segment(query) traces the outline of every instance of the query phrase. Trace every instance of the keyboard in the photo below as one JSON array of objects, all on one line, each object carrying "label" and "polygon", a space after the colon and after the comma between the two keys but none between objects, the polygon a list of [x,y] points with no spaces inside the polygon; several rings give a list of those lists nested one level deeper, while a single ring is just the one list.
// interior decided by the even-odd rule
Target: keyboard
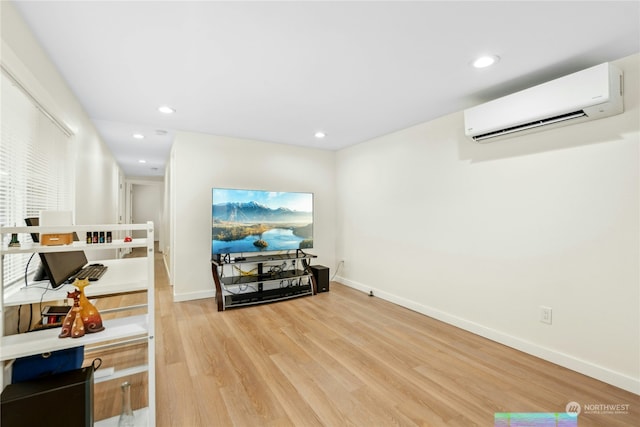
[{"label": "keyboard", "polygon": [[108,267],[101,264],[90,264],[68,279],[67,283],[73,283],[77,277],[77,279],[87,279],[90,281],[95,281],[99,280],[106,271]]}]

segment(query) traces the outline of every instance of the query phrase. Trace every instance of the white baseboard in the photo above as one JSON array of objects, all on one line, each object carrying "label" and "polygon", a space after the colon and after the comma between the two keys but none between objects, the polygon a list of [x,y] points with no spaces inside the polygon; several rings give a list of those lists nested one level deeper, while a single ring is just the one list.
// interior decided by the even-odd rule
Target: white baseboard
[{"label": "white baseboard", "polygon": [[[174,302],[182,302],[186,301],[202,299],[211,298],[215,298],[215,290],[211,290],[199,291],[186,293],[174,294],[173,299]],[[215,305],[217,304],[214,299],[211,304]]]},{"label": "white baseboard", "polygon": [[368,294],[372,290],[376,298],[377,297],[433,318],[491,340],[524,352],[607,383],[635,394],[640,395],[640,380],[583,360],[571,355],[556,351],[468,320],[404,298],[365,285],[342,277],[338,276],[333,280]]}]

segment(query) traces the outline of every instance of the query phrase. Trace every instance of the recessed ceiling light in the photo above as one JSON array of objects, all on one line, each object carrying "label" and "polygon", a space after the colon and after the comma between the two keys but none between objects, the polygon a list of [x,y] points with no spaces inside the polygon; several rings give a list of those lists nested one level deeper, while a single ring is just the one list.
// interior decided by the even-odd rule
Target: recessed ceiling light
[{"label": "recessed ceiling light", "polygon": [[142,159],[141,158],[138,162],[142,164],[146,163],[146,160]]},{"label": "recessed ceiling light", "polygon": [[324,132],[320,131],[319,131],[314,134],[315,138],[320,139],[325,138],[326,134]]},{"label": "recessed ceiling light", "polygon": [[144,139],[144,135],[139,133],[135,133],[134,135],[133,133],[133,138],[138,139]]},{"label": "recessed ceiling light", "polygon": [[158,108],[158,110],[162,113],[167,114],[171,114],[175,112],[175,108],[174,110],[172,107],[165,105],[163,105]]},{"label": "recessed ceiling light", "polygon": [[499,61],[499,57],[495,55],[485,55],[487,56],[483,56],[479,57],[472,62],[471,65],[476,68],[485,68],[490,66],[494,64]]}]

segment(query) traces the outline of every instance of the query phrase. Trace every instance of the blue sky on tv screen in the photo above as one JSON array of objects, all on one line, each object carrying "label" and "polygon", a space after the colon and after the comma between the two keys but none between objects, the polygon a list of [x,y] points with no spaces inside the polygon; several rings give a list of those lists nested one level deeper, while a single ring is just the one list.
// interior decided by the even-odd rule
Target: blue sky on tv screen
[{"label": "blue sky on tv screen", "polygon": [[251,190],[223,189],[213,189],[212,200],[213,204],[221,204],[231,202],[245,203],[253,201],[274,209],[282,207],[301,212],[313,212],[313,197],[312,193],[280,192],[275,192]]}]

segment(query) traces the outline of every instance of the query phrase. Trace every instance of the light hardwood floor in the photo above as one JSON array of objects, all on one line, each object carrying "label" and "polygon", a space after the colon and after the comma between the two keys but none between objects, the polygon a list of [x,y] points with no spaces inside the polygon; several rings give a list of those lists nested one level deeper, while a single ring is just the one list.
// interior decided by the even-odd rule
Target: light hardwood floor
[{"label": "light hardwood floor", "polygon": [[[495,412],[564,412],[567,403],[607,405],[628,405],[628,413],[611,415],[581,413],[578,426],[640,426],[640,396],[622,390],[336,283],[332,283],[330,292],[286,301],[219,312],[213,299],[174,303],[160,255],[156,255],[156,284],[157,426],[219,426],[493,426]],[[96,418],[119,412],[120,403],[116,385],[106,386],[96,387]],[[133,380],[136,393],[134,406],[144,404],[143,376]]]}]

